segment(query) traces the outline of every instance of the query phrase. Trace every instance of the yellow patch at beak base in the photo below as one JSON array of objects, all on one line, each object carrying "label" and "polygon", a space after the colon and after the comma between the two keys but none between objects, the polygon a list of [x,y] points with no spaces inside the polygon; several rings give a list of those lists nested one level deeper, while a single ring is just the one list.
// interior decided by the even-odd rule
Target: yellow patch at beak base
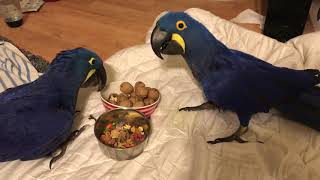
[{"label": "yellow patch at beak base", "polygon": [[182,48],[184,53],[185,51],[185,43],[183,39],[179,34],[173,33],[171,39],[172,40],[176,41]]},{"label": "yellow patch at beak base", "polygon": [[97,70],[93,69],[88,72],[90,73],[88,73],[86,78],[84,82],[82,83],[85,83],[96,71]]}]

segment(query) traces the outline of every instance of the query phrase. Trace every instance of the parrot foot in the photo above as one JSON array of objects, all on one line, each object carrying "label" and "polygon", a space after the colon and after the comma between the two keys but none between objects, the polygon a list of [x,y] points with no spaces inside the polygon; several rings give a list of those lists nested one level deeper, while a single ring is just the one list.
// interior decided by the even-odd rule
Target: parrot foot
[{"label": "parrot foot", "polygon": [[90,114],[88,118],[88,119],[92,120],[92,119],[96,121],[98,120],[91,114]]},{"label": "parrot foot", "polygon": [[217,109],[218,107],[214,104],[210,102],[206,102],[202,104],[201,105],[192,107],[188,107],[180,108],[179,111],[196,111],[200,110],[213,109]]},{"label": "parrot foot", "polygon": [[58,160],[65,154],[68,144],[76,139],[89,125],[85,125],[83,126],[78,130],[76,130],[71,133],[66,141],[60,145],[59,150],[60,148],[60,153],[57,155],[53,157],[52,158],[49,165],[50,170],[52,168],[52,164]]},{"label": "parrot foot", "polygon": [[[244,134],[248,131],[248,127],[246,127],[240,126],[238,130],[235,133],[230,136],[223,138],[218,138],[213,141],[207,141],[207,143],[212,144],[216,144],[226,142],[238,141],[236,142],[240,143],[247,143],[250,141],[243,140],[240,136]],[[255,142],[262,143],[264,142],[258,141]]]},{"label": "parrot foot", "polygon": [[240,143],[247,143],[248,141],[241,139],[241,137],[234,135],[229,136],[224,138],[218,138],[213,141],[207,141],[207,143],[212,144],[216,144],[225,142],[229,142],[236,141]]}]

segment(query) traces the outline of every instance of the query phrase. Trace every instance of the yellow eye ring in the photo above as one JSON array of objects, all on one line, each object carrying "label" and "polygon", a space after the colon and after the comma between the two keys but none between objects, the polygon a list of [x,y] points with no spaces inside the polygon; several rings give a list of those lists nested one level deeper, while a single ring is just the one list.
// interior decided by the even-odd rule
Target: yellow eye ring
[{"label": "yellow eye ring", "polygon": [[178,22],[177,20],[176,27],[179,31],[185,30],[183,29],[187,28],[187,26],[185,22],[181,20],[179,20]]},{"label": "yellow eye ring", "polygon": [[95,58],[92,57],[89,61],[88,61],[90,65],[96,64],[95,63]]}]

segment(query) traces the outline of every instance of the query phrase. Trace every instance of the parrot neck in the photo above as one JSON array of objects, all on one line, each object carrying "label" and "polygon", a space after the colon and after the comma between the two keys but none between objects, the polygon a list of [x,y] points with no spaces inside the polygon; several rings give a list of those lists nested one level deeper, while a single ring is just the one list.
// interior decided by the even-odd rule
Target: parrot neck
[{"label": "parrot neck", "polygon": [[72,107],[72,110],[74,110],[76,103],[79,90],[82,83],[86,76],[86,72],[82,71],[74,71],[70,65],[63,63],[59,64],[56,64],[52,66],[50,66],[46,73],[39,78],[40,81],[45,81],[49,83],[53,91],[59,94],[59,99],[61,99],[61,102],[64,107]]},{"label": "parrot neck", "polygon": [[197,33],[201,33],[193,38],[188,38],[186,43],[187,45],[185,54],[183,56],[196,79],[197,79],[201,82],[206,77],[208,72],[211,72],[218,68],[216,62],[224,56],[232,53],[226,46],[215,38],[209,31],[205,29],[205,31],[199,32]]}]

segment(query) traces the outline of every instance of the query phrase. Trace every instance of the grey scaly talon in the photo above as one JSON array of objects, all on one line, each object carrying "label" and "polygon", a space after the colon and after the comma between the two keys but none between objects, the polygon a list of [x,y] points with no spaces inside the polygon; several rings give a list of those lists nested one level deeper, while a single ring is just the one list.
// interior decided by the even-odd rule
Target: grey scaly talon
[{"label": "grey scaly talon", "polygon": [[61,144],[59,149],[61,150],[59,154],[55,156],[54,155],[50,161],[49,166],[50,170],[52,168],[52,164],[61,158],[62,158],[66,151],[68,144],[75,140],[86,128],[90,126],[91,125],[85,125],[83,126],[78,130],[73,131],[69,136],[67,140],[62,144]]},{"label": "grey scaly talon", "polygon": [[[242,135],[248,131],[248,127],[246,127],[240,126],[237,131],[233,134],[227,137],[222,138],[218,138],[213,141],[207,141],[207,143],[212,144],[216,144],[226,142],[238,141],[236,142],[240,143],[248,143],[249,141],[244,140],[241,138],[241,134]],[[262,143],[264,142],[258,141],[255,142]]]},{"label": "grey scaly talon", "polygon": [[198,106],[190,107],[184,107],[179,109],[179,111],[195,111],[202,110],[213,109],[217,109],[218,107],[214,104],[210,102],[206,102]]}]

